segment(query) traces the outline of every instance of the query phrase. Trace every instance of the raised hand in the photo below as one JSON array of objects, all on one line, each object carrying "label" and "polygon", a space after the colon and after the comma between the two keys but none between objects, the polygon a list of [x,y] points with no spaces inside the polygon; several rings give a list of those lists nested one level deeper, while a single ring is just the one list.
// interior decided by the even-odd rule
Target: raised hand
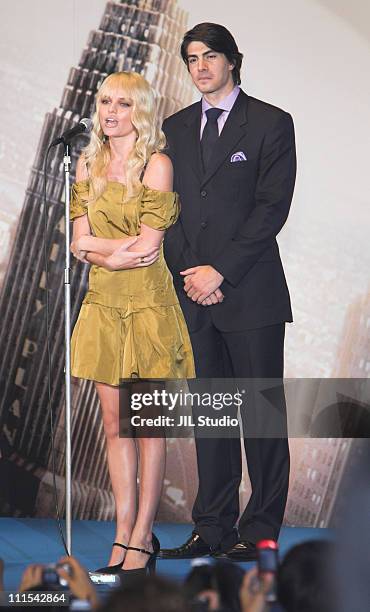
[{"label": "raised hand", "polygon": [[245,574],[239,593],[242,612],[267,612],[268,608],[266,602],[266,596],[272,585],[274,578],[274,574],[263,574],[262,576],[258,576],[258,571],[257,567],[255,567]]},{"label": "raised hand", "polygon": [[22,576],[21,582],[19,587],[19,591],[22,592],[33,588],[42,584],[42,579],[44,566],[41,564],[32,564],[27,567]]},{"label": "raised hand", "polygon": [[[91,581],[87,572],[75,558],[71,556],[67,556],[60,559],[57,566],[57,572],[61,578],[63,578],[67,583],[73,594],[79,599],[88,600],[92,606],[94,608],[98,606],[98,599],[96,591],[92,582]],[[62,566],[68,566],[68,571]]]}]

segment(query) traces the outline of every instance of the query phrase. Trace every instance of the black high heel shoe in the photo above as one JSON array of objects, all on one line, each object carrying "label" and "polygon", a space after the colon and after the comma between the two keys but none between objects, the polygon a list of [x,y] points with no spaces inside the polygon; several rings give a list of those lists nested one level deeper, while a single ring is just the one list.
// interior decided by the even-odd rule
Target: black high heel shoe
[{"label": "black high heel shoe", "polygon": [[[116,574],[120,571],[122,570],[122,566],[124,562],[124,558],[123,561],[120,563],[110,566],[103,567],[98,569],[93,572],[95,574]],[[125,545],[118,542],[114,542],[112,546],[118,546],[128,551],[129,547]]]},{"label": "black high heel shoe", "polygon": [[160,548],[160,542],[153,532],[152,536],[152,540],[153,552],[148,551],[140,548],[128,546],[126,550],[134,550],[150,556],[145,567],[141,568],[125,570],[126,569],[121,569],[119,572],[121,579],[122,584],[137,578],[146,576],[147,574],[151,575],[155,574],[156,562],[157,558]]}]

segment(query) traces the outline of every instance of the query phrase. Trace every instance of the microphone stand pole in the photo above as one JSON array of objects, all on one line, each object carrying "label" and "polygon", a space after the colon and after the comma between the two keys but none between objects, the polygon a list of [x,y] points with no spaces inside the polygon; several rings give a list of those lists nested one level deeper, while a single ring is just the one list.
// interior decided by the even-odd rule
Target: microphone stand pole
[{"label": "microphone stand pole", "polygon": [[64,141],[64,156],[63,160],[65,184],[65,259],[64,282],[65,316],[65,430],[66,434],[65,443],[65,506],[66,528],[66,544],[69,556],[72,554],[72,507],[71,503],[72,499],[71,482],[71,370],[70,361],[71,349],[70,334],[71,324],[70,273],[70,168],[71,164],[70,149],[70,145]]}]

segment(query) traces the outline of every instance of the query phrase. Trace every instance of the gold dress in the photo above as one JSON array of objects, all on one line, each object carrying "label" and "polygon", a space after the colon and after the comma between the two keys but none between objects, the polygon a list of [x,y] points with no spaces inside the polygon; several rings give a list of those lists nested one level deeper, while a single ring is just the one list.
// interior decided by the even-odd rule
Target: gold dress
[{"label": "gold dress", "polygon": [[[89,274],[89,289],[84,299],[72,336],[71,359],[73,376],[117,386],[123,378],[191,378],[195,376],[193,356],[188,332],[172,281],[172,277],[166,265],[161,245],[158,260],[150,266],[126,270],[110,271],[93,264]],[[126,187],[121,183],[109,181],[106,190],[94,203],[87,205],[89,185],[87,179],[74,184],[72,188],[71,209],[71,220],[87,213],[93,236],[114,239],[138,235],[141,223],[159,230],[164,230],[176,222],[179,212],[178,195],[174,192],[163,192],[142,186],[139,194],[131,198],[126,197]]]}]

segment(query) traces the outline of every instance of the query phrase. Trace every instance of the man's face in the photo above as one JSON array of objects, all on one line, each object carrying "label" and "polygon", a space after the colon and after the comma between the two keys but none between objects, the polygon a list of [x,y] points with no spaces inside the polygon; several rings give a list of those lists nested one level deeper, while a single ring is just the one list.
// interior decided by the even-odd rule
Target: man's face
[{"label": "man's face", "polygon": [[195,85],[202,94],[215,93],[223,89],[228,86],[233,84],[232,72],[234,65],[230,64],[225,55],[222,53],[214,51],[201,42],[195,41],[190,43],[187,49],[188,63],[189,72]]}]

